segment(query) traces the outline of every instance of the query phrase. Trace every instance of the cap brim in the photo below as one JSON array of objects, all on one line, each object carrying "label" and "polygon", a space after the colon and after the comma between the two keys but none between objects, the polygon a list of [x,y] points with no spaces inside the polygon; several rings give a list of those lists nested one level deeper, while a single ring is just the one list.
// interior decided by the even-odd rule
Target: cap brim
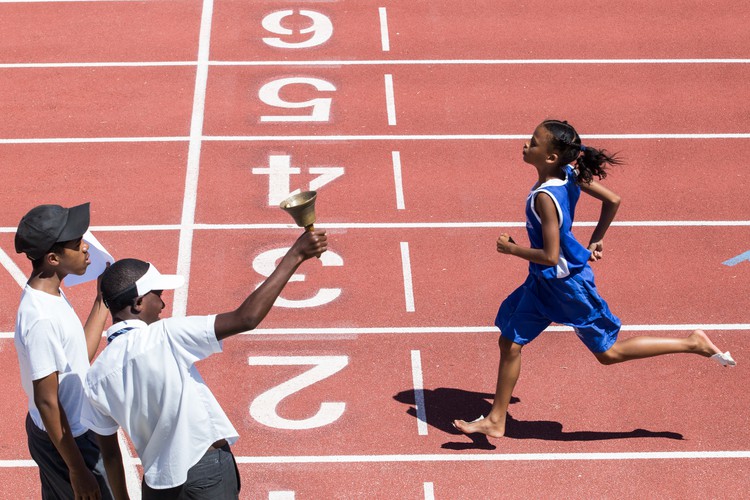
[{"label": "cap brim", "polygon": [[171,290],[176,289],[184,285],[185,281],[184,277],[180,275],[162,275],[153,265],[149,263],[149,267],[146,273],[140,278],[136,282],[137,295],[140,296],[155,290]]},{"label": "cap brim", "polygon": [[74,240],[80,238],[85,234],[89,227],[90,221],[90,203],[84,203],[84,204],[69,208],[67,220],[63,229],[57,239],[57,242],[62,242]]}]

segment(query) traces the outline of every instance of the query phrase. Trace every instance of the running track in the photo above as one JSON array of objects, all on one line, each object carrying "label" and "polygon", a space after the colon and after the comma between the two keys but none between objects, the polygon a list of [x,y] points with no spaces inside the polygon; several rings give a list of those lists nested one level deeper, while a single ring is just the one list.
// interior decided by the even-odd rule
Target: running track
[{"label": "running track", "polygon": [[[224,353],[201,363],[201,371],[242,436],[235,448],[243,479],[243,498],[633,498],[719,498],[745,495],[750,488],[747,355],[750,206],[748,191],[750,43],[746,29],[750,8],[742,3],[577,2],[549,6],[549,2],[303,1],[0,1],[0,160],[4,174],[0,218],[0,354],[5,377],[0,434],[0,492],[9,499],[38,496],[37,471],[27,454],[22,424],[25,412],[12,336],[19,286],[30,267],[12,248],[18,219],[34,204],[92,202],[92,225],[97,238],[116,256],[150,259],[163,271],[189,275],[189,287],[168,296],[168,314],[204,314],[231,309],[261,281],[264,270],[299,232],[276,206],[279,197],[295,189],[319,189],[318,225],[328,229],[331,252],[303,266],[259,331],[227,340]],[[554,326],[527,349],[506,438],[489,442],[454,434],[451,418],[473,418],[489,411],[498,358],[493,320],[497,305],[525,276],[525,263],[494,252],[496,234],[506,230],[523,242],[523,203],[534,174],[520,159],[521,145],[541,119],[568,118],[590,145],[621,152],[628,162],[605,180],[625,201],[606,239],[605,260],[595,265],[598,287],[625,324],[622,335],[678,335],[701,326],[740,363],[730,372],[697,357],[673,357],[600,367],[567,329]],[[585,241],[597,216],[597,204],[585,199],[579,207],[577,233]],[[94,289],[88,283],[68,290],[77,311],[86,313]],[[140,471],[137,459],[127,459],[131,492],[137,498]]]}]

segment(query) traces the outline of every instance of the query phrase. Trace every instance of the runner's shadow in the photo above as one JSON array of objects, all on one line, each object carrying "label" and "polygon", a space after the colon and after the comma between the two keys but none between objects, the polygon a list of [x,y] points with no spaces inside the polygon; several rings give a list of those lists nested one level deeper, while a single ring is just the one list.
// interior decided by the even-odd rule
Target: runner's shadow
[{"label": "runner's shadow", "polygon": [[[424,390],[426,420],[428,424],[448,434],[464,435],[452,426],[453,419],[473,420],[482,415],[486,416],[490,410],[494,394],[468,391],[450,388],[438,388],[433,390]],[[624,432],[610,431],[579,431],[565,432],[561,423],[553,421],[525,421],[517,420],[507,414],[505,438],[518,439],[538,439],[556,441],[591,441],[636,438],[657,438],[682,440],[683,436],[678,433],[666,431],[653,431],[642,429]],[[482,434],[466,435],[472,442],[448,442],[443,444],[441,448],[454,450],[475,449],[491,450],[497,448]],[[414,390],[407,390],[397,394],[394,399],[402,403],[411,405],[407,410],[407,414],[417,417]],[[513,397],[510,404],[520,403],[520,399]]]}]

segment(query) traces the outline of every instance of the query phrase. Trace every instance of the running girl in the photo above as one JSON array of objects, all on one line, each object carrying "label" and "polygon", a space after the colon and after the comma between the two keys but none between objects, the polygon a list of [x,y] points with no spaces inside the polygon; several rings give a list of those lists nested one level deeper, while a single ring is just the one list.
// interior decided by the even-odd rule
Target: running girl
[{"label": "running girl", "polygon": [[[525,282],[502,302],[495,323],[501,331],[499,342],[501,356],[494,402],[489,415],[470,422],[454,419],[453,426],[465,433],[480,433],[493,437],[504,436],[507,410],[521,368],[521,350],[553,322],[572,326],[581,340],[601,363],[607,365],[637,359],[674,353],[692,353],[712,358],[724,366],[736,365],[729,352],[722,353],[700,329],[685,338],[662,338],[641,336],[617,340],[621,323],[598,294],[589,262],[601,259],[603,254],[603,238],[619,207],[620,197],[593,179],[606,177],[606,165],[616,165],[621,162],[613,155],[584,145],[575,129],[565,121],[547,120],[540,124],[523,148],[523,160],[537,169],[538,179],[526,201],[526,227],[532,248],[520,247],[504,232],[497,240],[497,252],[514,255],[529,261],[529,274]],[[587,248],[578,242],[571,232],[575,209],[581,190],[602,202],[600,217]]]}]

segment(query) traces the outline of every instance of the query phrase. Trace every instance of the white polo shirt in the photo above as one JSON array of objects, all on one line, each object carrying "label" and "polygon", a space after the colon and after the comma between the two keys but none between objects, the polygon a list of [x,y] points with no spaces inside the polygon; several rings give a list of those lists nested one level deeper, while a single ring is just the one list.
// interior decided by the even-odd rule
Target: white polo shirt
[{"label": "white polo shirt", "polygon": [[82,382],[89,367],[88,354],[84,330],[80,320],[61,290],[59,297],[33,288],[27,284],[22,293],[16,320],[14,340],[18,358],[22,385],[28,397],[28,410],[33,421],[38,428],[45,430],[40,414],[34,402],[33,381],[43,378],[58,371],[58,399],[65,412],[73,436],[76,437],[86,432],[87,428],[80,423],[81,406],[85,398]]},{"label": "white polo shirt", "polygon": [[113,339],[91,366],[84,385],[88,403],[83,405],[81,420],[98,434],[111,435],[120,427],[129,435],[143,464],[145,483],[152,488],[160,489],[178,486],[186,482],[188,469],[198,462],[213,442],[226,438],[231,445],[239,438],[237,432],[196,369],[194,363],[222,350],[222,345],[216,338],[214,330],[215,316],[166,318],[149,325],[139,320],[129,320],[115,324],[107,330],[107,338],[121,331],[125,331]]}]

